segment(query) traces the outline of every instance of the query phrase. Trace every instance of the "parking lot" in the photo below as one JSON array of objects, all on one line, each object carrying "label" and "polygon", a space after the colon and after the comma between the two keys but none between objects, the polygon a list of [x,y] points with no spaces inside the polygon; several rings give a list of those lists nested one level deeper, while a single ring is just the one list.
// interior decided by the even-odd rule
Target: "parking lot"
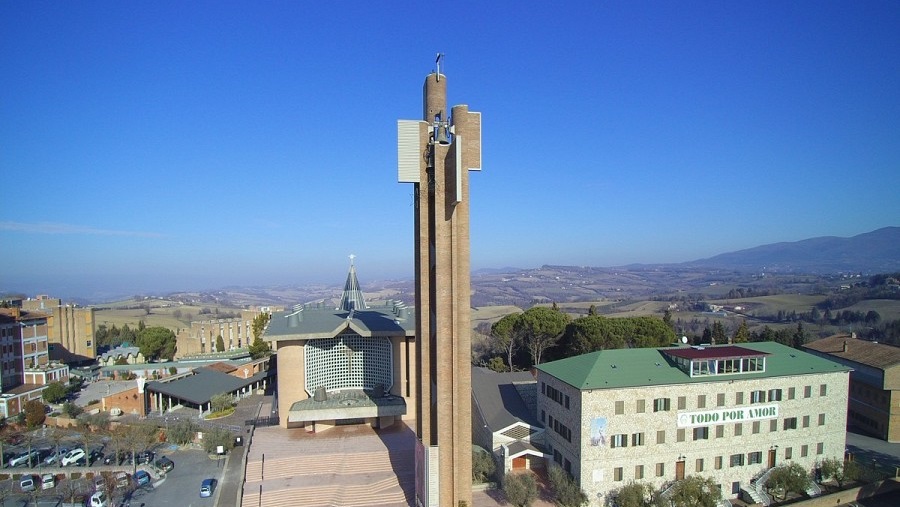
[{"label": "parking lot", "polygon": [[[5,499],[6,504],[52,506],[63,505],[73,497],[88,496],[98,489],[106,489],[116,506],[122,505],[150,507],[157,506],[215,506],[216,490],[207,498],[200,498],[200,484],[205,479],[221,479],[222,461],[211,459],[201,448],[182,448],[164,443],[156,444],[150,449],[155,453],[149,463],[142,463],[140,459],[135,463],[117,456],[108,439],[101,440],[89,449],[95,451],[95,458],[88,464],[86,458],[80,461],[81,465],[62,466],[61,459],[51,460],[57,446],[47,430],[37,430],[28,436],[32,449],[39,450],[40,462],[34,461],[29,465],[26,457],[19,466],[0,468],[0,499]],[[75,449],[81,447],[81,434],[74,431],[58,442],[60,448]],[[13,458],[27,452],[27,443],[13,446],[6,445],[3,450],[4,454]],[[168,472],[161,471],[155,464],[163,456],[171,460],[175,466]],[[136,470],[145,470],[150,476],[147,484],[138,485],[134,476]],[[33,476],[35,491],[22,491],[22,479]],[[53,487],[42,489],[41,477],[49,473],[55,478]],[[110,464],[103,464],[106,456],[113,456]],[[73,458],[81,453],[74,453]]]}]

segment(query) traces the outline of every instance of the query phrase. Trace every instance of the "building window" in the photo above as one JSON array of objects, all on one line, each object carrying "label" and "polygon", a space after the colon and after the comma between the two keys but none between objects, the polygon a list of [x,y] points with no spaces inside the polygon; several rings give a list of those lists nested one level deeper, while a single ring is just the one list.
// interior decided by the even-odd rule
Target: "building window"
[{"label": "building window", "polygon": [[741,405],[744,403],[744,399],[743,392],[736,392],[735,395],[735,404],[737,405]]},{"label": "building window", "polygon": [[707,440],[709,436],[709,427],[694,427],[693,430],[693,441],[702,440]]},{"label": "building window", "polygon": [[716,438],[723,438],[724,436],[724,425],[717,425],[716,428]]},{"label": "building window", "polygon": [[739,495],[740,493],[740,481],[736,481],[732,483],[732,494],[735,495]]},{"label": "building window", "polygon": [[811,386],[805,386],[804,389],[804,398],[810,398],[811,396]]},{"label": "building window", "polygon": [[717,396],[717,407],[721,407],[725,405],[725,393],[718,393]]},{"label": "building window", "polygon": [[825,415],[824,413],[820,413],[818,416],[818,425],[821,426],[825,425]]},{"label": "building window", "polygon": [[788,400],[794,400],[795,398],[795,387],[790,387],[788,390]]},{"label": "building window", "polygon": [[545,415],[545,410],[542,409],[541,412],[541,423],[543,424],[545,421],[546,413]]},{"label": "building window", "polygon": [[807,428],[809,427],[810,417],[809,415],[805,415],[802,419],[802,426],[803,428]]},{"label": "building window", "polygon": [[760,403],[764,403],[766,400],[765,395],[765,391],[758,390],[751,392],[750,401],[751,404]]},{"label": "building window", "polygon": [[783,428],[785,430],[789,430],[796,429],[797,427],[797,418],[795,417],[789,417],[791,418],[786,418],[784,419]]},{"label": "building window", "polygon": [[697,400],[697,408],[701,408],[701,409],[706,407],[706,395],[698,395]]},{"label": "building window", "polygon": [[636,401],[636,413],[644,413],[645,411],[645,400],[643,399],[639,399],[637,400]]},{"label": "building window", "polygon": [[744,455],[742,454],[734,454],[730,456],[730,467],[734,467],[743,466],[744,462]]},{"label": "building window", "polygon": [[614,475],[614,481],[622,481],[623,479],[623,471],[622,467],[615,467],[613,477]]},{"label": "building window", "polygon": [[666,411],[670,411],[670,398],[658,398],[654,400],[654,412]]},{"label": "building window", "polygon": [[666,433],[665,430],[658,430],[657,433],[657,438],[656,443],[659,444],[664,444],[665,442],[665,437]]},{"label": "building window", "polygon": [[821,384],[820,387],[820,396],[823,397],[827,395],[827,384]]},{"label": "building window", "polygon": [[636,465],[635,468],[634,475],[634,479],[637,480],[643,479],[644,475],[644,466],[642,465]]},{"label": "building window", "polygon": [[808,445],[805,445],[805,444],[801,446],[801,458],[807,457],[808,453]]},{"label": "building window", "polygon": [[643,446],[644,444],[644,434],[645,433],[641,432],[640,433],[636,433],[632,434],[632,446]]},{"label": "building window", "polygon": [[774,419],[770,420],[770,432],[776,432],[777,430],[777,419]]},{"label": "building window", "polygon": [[561,405],[565,404],[564,403],[564,394],[560,391],[553,387],[548,385],[546,388],[546,396]]},{"label": "building window", "polygon": [[613,435],[610,441],[610,447],[613,448],[623,447],[627,447],[627,439],[628,439],[626,434],[617,434]]},{"label": "building window", "polygon": [[703,471],[704,467],[704,460],[701,458],[697,459],[696,458],[695,467],[695,471],[699,473]]},{"label": "building window", "polygon": [[792,447],[787,447],[785,450],[785,459],[788,460],[792,459]]},{"label": "building window", "polygon": [[571,476],[571,462],[566,458],[564,461],[563,467],[566,473],[567,473]]},{"label": "building window", "polygon": [[773,401],[782,401],[782,390],[780,389],[772,389],[768,391],[768,401],[772,402]]},{"label": "building window", "polygon": [[824,454],[824,444],[823,442],[819,442],[816,446],[816,453],[817,455],[821,455]]},{"label": "building window", "polygon": [[758,464],[762,463],[762,453],[760,452],[752,452],[747,454],[747,460],[749,465]]},{"label": "building window", "polygon": [[686,397],[684,396],[679,396],[677,402],[677,406],[678,410],[684,410],[686,407]]},{"label": "building window", "polygon": [[624,401],[615,401],[615,415],[623,415],[624,413]]},{"label": "building window", "polygon": [[664,463],[657,463],[655,469],[656,467],[656,475],[657,477],[661,477],[663,476],[665,472],[665,468]]},{"label": "building window", "polygon": [[541,382],[541,394],[544,395],[546,394],[546,384],[543,382]]},{"label": "building window", "polygon": [[676,441],[679,442],[683,442],[685,439],[685,431],[683,428],[679,428],[676,432]]},{"label": "building window", "polygon": [[570,408],[570,399],[569,395],[565,395],[565,408],[568,409]]},{"label": "building window", "polygon": [[723,465],[723,461],[722,456],[716,456],[714,460],[714,467],[717,471],[718,470],[722,469]]},{"label": "building window", "polygon": [[736,423],[734,429],[734,436],[741,436],[742,434],[743,427],[743,423]]},{"label": "building window", "polygon": [[752,433],[757,435],[760,431],[760,421],[753,421],[752,424]]}]

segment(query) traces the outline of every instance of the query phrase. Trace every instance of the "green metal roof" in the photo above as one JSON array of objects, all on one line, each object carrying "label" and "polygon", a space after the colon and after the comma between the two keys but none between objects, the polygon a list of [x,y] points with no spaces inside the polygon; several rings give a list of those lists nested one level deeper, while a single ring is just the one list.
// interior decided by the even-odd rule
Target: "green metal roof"
[{"label": "green metal roof", "polygon": [[[581,390],[602,389],[709,382],[738,379],[751,379],[848,371],[852,369],[835,362],[774,342],[740,343],[743,348],[770,354],[766,359],[766,372],[760,372],[692,377],[677,367],[665,352],[674,348],[649,348],[604,350],[537,365],[537,369]],[[717,346],[706,346],[707,350]]]}]

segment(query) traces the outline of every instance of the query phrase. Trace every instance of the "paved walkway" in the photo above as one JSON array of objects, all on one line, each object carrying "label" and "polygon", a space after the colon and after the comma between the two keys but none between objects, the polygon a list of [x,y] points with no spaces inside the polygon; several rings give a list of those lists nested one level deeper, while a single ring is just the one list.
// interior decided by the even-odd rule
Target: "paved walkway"
[{"label": "paved walkway", "polygon": [[[308,433],[302,429],[285,429],[275,426],[255,429],[246,459],[246,473],[243,494],[238,505],[245,507],[292,507],[298,505],[314,507],[408,507],[414,505],[415,466],[414,461],[415,436],[410,428],[401,423],[386,429],[374,430],[365,425],[339,426],[317,434]],[[473,507],[509,506],[500,490],[473,491]],[[533,507],[550,507],[554,505],[544,489],[540,499],[533,503]],[[223,489],[218,506],[225,507],[232,505],[224,502],[228,497]],[[232,463],[226,469],[227,481],[232,481]],[[268,407],[263,406],[263,415]]]}]

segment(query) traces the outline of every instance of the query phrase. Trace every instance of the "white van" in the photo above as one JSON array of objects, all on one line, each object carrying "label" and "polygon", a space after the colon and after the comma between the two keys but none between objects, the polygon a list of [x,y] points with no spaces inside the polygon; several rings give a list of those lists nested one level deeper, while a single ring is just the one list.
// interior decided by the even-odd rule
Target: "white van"
[{"label": "white van", "polygon": [[42,475],[42,490],[51,489],[55,487],[55,476],[51,473],[47,473]]}]

